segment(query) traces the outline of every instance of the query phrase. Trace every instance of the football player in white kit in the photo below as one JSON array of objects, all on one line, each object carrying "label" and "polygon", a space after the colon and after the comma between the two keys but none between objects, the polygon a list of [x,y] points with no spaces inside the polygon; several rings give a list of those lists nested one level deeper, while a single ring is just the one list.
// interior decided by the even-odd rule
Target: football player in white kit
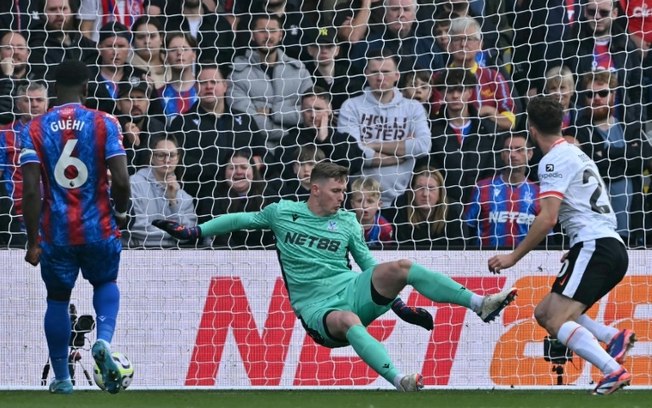
[{"label": "football player in white kit", "polygon": [[[631,375],[622,365],[627,353],[636,339],[632,330],[626,329],[621,330],[598,323],[583,313],[619,283],[625,275],[628,265],[628,254],[625,246],[616,231],[616,220],[607,191],[594,162],[576,146],[567,142],[561,135],[563,109],[557,100],[549,97],[536,97],[530,101],[527,108],[529,133],[545,154],[539,165],[540,195],[540,211],[525,238],[511,254],[493,256],[488,262],[489,271],[497,273],[514,265],[541,242],[559,220],[570,240],[571,250],[562,257],[563,264],[549,294],[536,306],[535,315],[538,323],[567,347],[602,371],[605,375],[594,390],[594,394],[609,394],[630,383]],[[598,340],[607,344],[607,349],[602,348]]]}]

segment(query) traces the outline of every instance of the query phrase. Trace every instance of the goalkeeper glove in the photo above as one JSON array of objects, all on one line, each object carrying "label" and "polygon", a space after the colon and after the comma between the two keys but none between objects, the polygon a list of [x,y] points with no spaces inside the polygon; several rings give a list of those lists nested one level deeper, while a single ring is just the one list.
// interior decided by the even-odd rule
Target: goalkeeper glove
[{"label": "goalkeeper glove", "polygon": [[201,238],[201,230],[199,226],[191,227],[187,227],[176,222],[169,220],[160,219],[152,221],[152,225],[166,232],[176,239],[183,240],[195,240]]},{"label": "goalkeeper glove", "polygon": [[398,298],[393,302],[391,307],[395,314],[403,320],[411,324],[420,326],[427,330],[431,330],[434,328],[432,315],[424,308],[407,306],[402,299]]}]

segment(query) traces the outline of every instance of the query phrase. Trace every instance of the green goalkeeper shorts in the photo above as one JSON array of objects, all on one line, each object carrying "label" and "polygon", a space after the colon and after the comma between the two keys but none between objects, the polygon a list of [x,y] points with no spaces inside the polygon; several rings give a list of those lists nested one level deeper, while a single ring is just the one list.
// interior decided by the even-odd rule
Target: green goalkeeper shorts
[{"label": "green goalkeeper shorts", "polygon": [[383,305],[376,304],[372,299],[372,287],[371,276],[374,268],[370,268],[359,274],[355,275],[342,291],[319,302],[304,307],[301,311],[301,318],[303,325],[307,332],[317,343],[330,348],[341,347],[349,345],[347,339],[336,339],[332,337],[326,328],[325,320],[328,313],[335,311],[351,311],[358,316],[365,327],[391,308],[391,304]]}]

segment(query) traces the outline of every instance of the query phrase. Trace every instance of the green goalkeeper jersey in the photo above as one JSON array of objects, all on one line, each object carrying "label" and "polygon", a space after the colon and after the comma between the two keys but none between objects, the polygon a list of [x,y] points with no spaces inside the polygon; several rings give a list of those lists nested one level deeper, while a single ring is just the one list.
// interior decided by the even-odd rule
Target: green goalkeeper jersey
[{"label": "green goalkeeper jersey", "polygon": [[307,203],[282,200],[258,212],[226,214],[201,225],[202,237],[223,234],[242,229],[271,229],[275,235],[277,248],[282,271],[289,293],[291,303],[296,312],[300,314],[303,306],[316,303],[341,291],[354,276],[349,260],[349,252],[363,271],[377,265],[364,240],[362,228],[354,214],[341,209],[335,214],[328,216],[317,216],[308,208]]}]

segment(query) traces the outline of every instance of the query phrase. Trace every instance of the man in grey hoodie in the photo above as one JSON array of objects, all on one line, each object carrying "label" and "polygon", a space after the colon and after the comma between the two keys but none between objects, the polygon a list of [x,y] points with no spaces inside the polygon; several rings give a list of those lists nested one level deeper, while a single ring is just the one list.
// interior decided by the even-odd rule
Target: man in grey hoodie
[{"label": "man in grey hoodie", "polygon": [[341,109],[338,124],[338,132],[352,135],[358,142],[364,153],[364,164],[360,175],[378,179],[381,184],[381,200],[384,207],[391,205],[398,196],[402,195],[410,182],[416,159],[428,154],[431,146],[431,134],[424,107],[418,101],[405,99],[396,87],[399,77],[396,57],[382,49],[368,53],[365,74],[369,86],[362,95],[345,101]]},{"label": "man in grey hoodie", "polygon": [[235,58],[233,70],[229,79],[231,83],[226,102],[233,108],[253,116],[259,128],[266,133],[268,147],[276,146],[289,129],[298,125],[300,121],[300,99],[302,94],[313,86],[312,78],[301,61],[288,57],[279,47],[283,37],[281,18],[274,14],[257,14],[252,17],[250,27],[254,49],[247,51],[246,55]]}]

